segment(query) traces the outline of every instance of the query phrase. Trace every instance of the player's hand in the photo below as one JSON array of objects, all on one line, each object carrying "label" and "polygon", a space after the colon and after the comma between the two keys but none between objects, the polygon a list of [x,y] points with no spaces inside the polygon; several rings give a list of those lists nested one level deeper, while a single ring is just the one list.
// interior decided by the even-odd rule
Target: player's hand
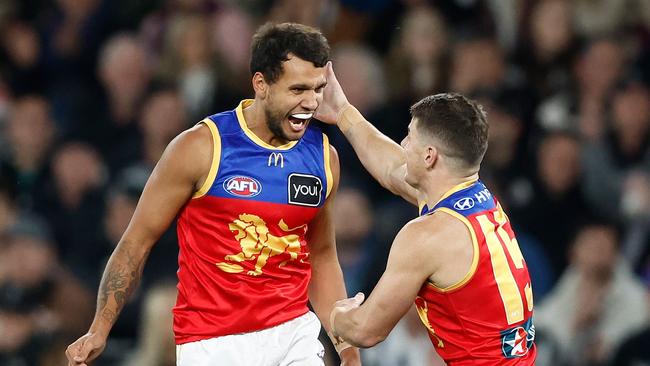
[{"label": "player's hand", "polygon": [[330,60],[326,65],[326,74],[327,84],[323,92],[323,99],[316,111],[314,117],[315,118],[323,122],[330,124],[336,124],[340,113],[349,103],[345,94],[334,73],[332,63]]},{"label": "player's hand", "polygon": [[336,334],[334,324],[335,318],[339,313],[343,313],[355,308],[358,308],[364,300],[365,296],[362,292],[358,292],[354,297],[340,300],[336,301],[332,310],[330,314],[330,326],[335,336],[339,334]]},{"label": "player's hand", "polygon": [[336,301],[334,305],[334,310],[337,310],[339,312],[346,312],[352,309],[359,307],[363,302],[366,296],[362,292],[358,292],[354,297],[340,300]]},{"label": "player's hand", "polygon": [[344,349],[339,356],[340,356],[341,362],[341,366],[361,366],[361,359],[359,349],[355,347]]},{"label": "player's hand", "polygon": [[106,346],[106,338],[96,333],[91,333],[89,332],[70,345],[66,350],[66,356],[68,360],[68,366],[88,366],[90,362],[99,356]]}]

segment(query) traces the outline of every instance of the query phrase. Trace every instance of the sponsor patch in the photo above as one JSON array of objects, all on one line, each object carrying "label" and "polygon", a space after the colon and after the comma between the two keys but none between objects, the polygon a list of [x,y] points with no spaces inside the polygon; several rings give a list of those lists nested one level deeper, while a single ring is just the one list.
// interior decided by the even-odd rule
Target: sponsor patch
[{"label": "sponsor patch", "polygon": [[465,197],[458,200],[454,203],[454,207],[458,210],[467,210],[472,208],[475,206],[475,202],[473,198],[469,197]]},{"label": "sponsor patch", "polygon": [[525,356],[533,346],[535,334],[535,329],[531,318],[527,322],[517,327],[506,330],[501,332],[502,340],[502,352],[505,358],[519,358]]},{"label": "sponsor patch", "polygon": [[296,173],[292,173],[289,177],[288,182],[288,203],[298,205],[314,207],[320,205],[323,186],[320,178],[316,176]]}]

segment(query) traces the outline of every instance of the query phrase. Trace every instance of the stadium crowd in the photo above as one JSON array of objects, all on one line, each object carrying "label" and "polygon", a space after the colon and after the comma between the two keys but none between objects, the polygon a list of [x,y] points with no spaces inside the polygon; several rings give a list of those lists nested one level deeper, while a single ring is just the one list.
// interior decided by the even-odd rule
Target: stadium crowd
[{"label": "stadium crowd", "polygon": [[[425,95],[455,90],[476,99],[486,108],[490,124],[489,147],[480,175],[509,212],[533,281],[538,365],[650,365],[650,0],[5,0],[0,2],[0,366],[63,365],[65,345],[85,332],[93,316],[97,288],[105,262],[127,226],[145,182],[170,139],[211,113],[230,109],[252,94],[248,64],[250,38],[257,27],[267,21],[292,21],[320,27],[329,39],[336,73],[350,101],[382,131],[398,142],[407,134],[408,107]],[[336,202],[337,247],[349,294],[370,291],[383,271],[392,237],[417,211],[378,186],[365,171],[337,128],[322,126],[339,151],[342,170],[341,187]],[[175,364],[170,310],[175,301],[176,235],[172,226],[152,252],[137,293],[123,311],[97,366],[167,366]],[[439,365],[416,314],[408,314],[383,344],[362,352],[365,366]],[[327,364],[334,365],[335,352],[329,351]]]}]

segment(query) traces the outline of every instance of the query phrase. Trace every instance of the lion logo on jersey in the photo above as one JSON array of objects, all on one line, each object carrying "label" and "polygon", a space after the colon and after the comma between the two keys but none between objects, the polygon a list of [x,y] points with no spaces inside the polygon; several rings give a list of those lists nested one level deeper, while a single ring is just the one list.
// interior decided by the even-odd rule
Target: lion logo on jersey
[{"label": "lion logo on jersey", "polygon": [[[301,249],[299,236],[295,234],[290,234],[283,236],[277,236],[270,234],[266,222],[258,216],[251,214],[240,214],[238,219],[229,224],[229,229],[235,233],[235,238],[239,243],[242,249],[241,253],[224,256],[225,262],[216,263],[217,267],[225,272],[232,273],[240,273],[244,271],[243,265],[237,264],[248,260],[256,260],[254,270],[247,271],[247,275],[258,276],[263,273],[262,269],[266,264],[269,258],[287,252],[290,256],[290,258],[280,263],[279,267],[283,267],[288,261],[297,259]],[[286,232],[291,232],[301,228],[306,233],[306,225],[290,229],[283,220],[280,220],[279,227]]]}]

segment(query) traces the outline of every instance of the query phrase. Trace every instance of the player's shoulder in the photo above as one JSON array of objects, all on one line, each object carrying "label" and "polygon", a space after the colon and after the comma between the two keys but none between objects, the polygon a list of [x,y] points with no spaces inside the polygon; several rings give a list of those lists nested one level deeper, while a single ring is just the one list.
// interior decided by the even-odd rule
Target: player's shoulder
[{"label": "player's shoulder", "polygon": [[210,165],[213,153],[213,138],[209,128],[204,124],[198,124],[182,132],[173,139],[169,144],[162,158],[168,164],[180,171],[185,171],[193,176],[202,174],[206,167]]},{"label": "player's shoulder", "polygon": [[177,149],[198,152],[211,149],[212,141],[213,137],[209,127],[205,123],[200,123],[180,133],[171,143],[175,145]]},{"label": "player's shoulder", "polygon": [[407,223],[402,229],[399,234],[407,241],[415,245],[430,249],[434,249],[440,246],[445,246],[450,242],[467,232],[467,228],[465,224],[455,217],[442,212],[437,211],[428,215],[424,215],[414,219]]}]

